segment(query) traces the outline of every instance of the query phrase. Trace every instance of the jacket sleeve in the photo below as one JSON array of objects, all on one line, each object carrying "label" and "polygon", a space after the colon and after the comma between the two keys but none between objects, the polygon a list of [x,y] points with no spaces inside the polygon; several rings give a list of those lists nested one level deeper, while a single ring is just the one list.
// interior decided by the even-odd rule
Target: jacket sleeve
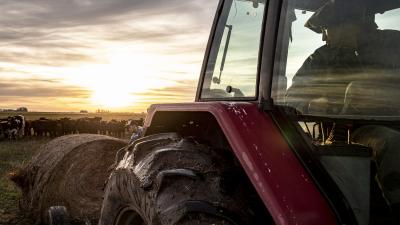
[{"label": "jacket sleeve", "polygon": [[324,74],[327,73],[325,64],[327,64],[324,59],[325,58],[323,54],[325,48],[321,47],[308,57],[293,78],[291,87],[287,90],[285,98],[286,105],[293,107],[300,111],[300,112],[307,113],[309,104],[311,100],[324,96],[324,89],[326,88],[323,84]]}]

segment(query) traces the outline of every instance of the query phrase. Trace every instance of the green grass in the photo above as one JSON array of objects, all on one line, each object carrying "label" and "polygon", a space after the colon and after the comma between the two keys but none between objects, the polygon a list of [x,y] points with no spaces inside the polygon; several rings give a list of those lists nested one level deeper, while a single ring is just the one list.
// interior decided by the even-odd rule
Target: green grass
[{"label": "green grass", "polygon": [[18,167],[28,162],[36,151],[39,146],[52,140],[48,138],[44,138],[42,139],[27,139],[16,141],[10,141],[0,140],[0,225],[30,225],[33,223],[26,218],[19,212],[18,203],[21,196],[20,190],[8,179],[7,175]]}]

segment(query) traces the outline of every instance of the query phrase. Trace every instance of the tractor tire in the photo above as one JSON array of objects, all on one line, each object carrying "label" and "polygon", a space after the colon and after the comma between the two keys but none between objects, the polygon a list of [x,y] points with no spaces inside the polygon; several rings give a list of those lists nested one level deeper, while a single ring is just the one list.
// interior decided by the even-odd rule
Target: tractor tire
[{"label": "tractor tire", "polygon": [[126,225],[130,224],[141,225],[220,225],[263,224],[270,219],[263,210],[262,218],[256,218],[256,216],[260,201],[244,173],[229,151],[225,149],[216,149],[200,143],[195,138],[183,138],[174,133],[167,133],[149,136],[138,140],[132,145],[127,147],[125,155],[111,175],[106,186],[105,195],[99,225]]}]

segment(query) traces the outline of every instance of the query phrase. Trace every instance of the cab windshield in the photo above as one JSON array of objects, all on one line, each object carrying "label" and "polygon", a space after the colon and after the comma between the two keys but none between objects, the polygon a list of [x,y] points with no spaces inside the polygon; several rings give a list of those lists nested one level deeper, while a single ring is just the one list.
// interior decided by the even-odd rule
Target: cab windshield
[{"label": "cab windshield", "polygon": [[400,113],[400,18],[399,0],[392,0],[375,1],[371,0],[352,0],[348,1],[340,0],[333,1],[315,0],[288,0],[281,38],[284,42],[278,56],[274,81],[273,99],[275,103],[294,108],[301,114],[318,116],[390,120],[398,120]]}]

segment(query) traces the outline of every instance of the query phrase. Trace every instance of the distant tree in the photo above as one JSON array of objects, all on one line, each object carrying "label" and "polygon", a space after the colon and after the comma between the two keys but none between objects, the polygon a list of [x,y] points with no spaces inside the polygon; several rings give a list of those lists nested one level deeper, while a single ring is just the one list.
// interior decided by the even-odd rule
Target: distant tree
[{"label": "distant tree", "polygon": [[19,112],[28,112],[28,108],[26,107],[19,107],[21,108],[17,108],[16,111]]},{"label": "distant tree", "polygon": [[80,110],[80,113],[88,113],[88,111],[86,110]]}]

